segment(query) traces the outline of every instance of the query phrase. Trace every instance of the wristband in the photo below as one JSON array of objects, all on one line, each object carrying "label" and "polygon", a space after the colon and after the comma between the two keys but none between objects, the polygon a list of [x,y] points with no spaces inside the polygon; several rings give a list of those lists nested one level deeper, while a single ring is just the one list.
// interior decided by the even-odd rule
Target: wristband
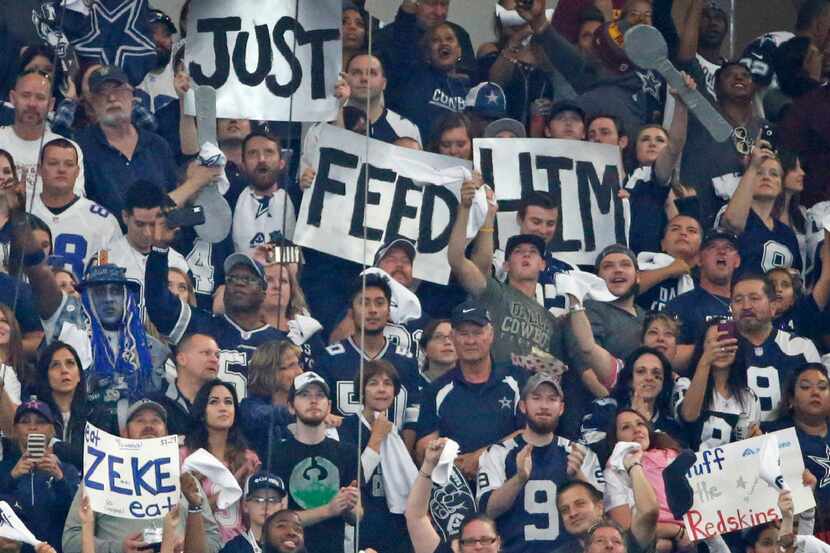
[{"label": "wristband", "polygon": [[493,233],[494,231],[494,227],[490,226],[492,227],[481,227],[478,232]]},{"label": "wristband", "polygon": [[422,471],[423,470],[419,470],[419,475],[423,477],[428,480],[431,480],[431,475]]},{"label": "wristband", "polygon": [[642,467],[642,464],[638,461],[639,462],[632,463],[626,470],[627,473],[630,474],[631,469],[635,467],[635,466],[639,466]]},{"label": "wristband", "polygon": [[44,251],[40,249],[36,250],[38,251],[32,253],[26,254],[22,257],[22,262],[24,267],[33,267],[41,264],[46,259],[46,255]]},{"label": "wristband", "polygon": [[196,505],[189,505],[188,508],[188,513],[194,513],[194,514],[203,512],[202,511],[202,507],[201,503]]}]

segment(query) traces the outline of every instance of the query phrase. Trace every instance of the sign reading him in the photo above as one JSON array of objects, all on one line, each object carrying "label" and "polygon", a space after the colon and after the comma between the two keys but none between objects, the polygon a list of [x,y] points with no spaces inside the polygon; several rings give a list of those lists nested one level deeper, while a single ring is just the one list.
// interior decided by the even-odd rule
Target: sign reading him
[{"label": "sign reading him", "polygon": [[180,470],[177,436],[148,439],[134,440],[114,436],[87,423],[85,430],[83,486],[90,500],[93,511],[117,517],[134,519],[161,518],[178,503]]},{"label": "sign reading him", "polygon": [[553,242],[550,247],[557,257],[572,264],[593,265],[597,255],[604,247],[616,243],[627,244],[628,224],[627,204],[618,196],[623,170],[619,147],[581,141],[546,139],[499,139],[474,139],[474,163],[486,182],[494,186],[499,208],[497,218],[500,246],[504,246],[508,238],[519,231],[516,216],[520,200],[534,190],[548,191],[560,205],[559,220]]},{"label": "sign reading him", "polygon": [[340,39],[341,0],[320,0],[297,2],[292,0],[201,0],[194,3],[189,19],[186,63],[195,84],[212,86],[217,92],[217,116],[223,118],[240,118],[266,120],[320,121],[328,119],[338,108],[333,93],[342,62],[342,43]]}]

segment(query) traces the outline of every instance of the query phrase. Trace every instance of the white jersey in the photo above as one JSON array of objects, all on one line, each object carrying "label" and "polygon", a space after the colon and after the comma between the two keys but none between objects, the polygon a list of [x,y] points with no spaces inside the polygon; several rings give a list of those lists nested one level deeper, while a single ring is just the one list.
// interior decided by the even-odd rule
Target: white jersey
[{"label": "white jersey", "polygon": [[110,249],[111,243],[121,239],[122,233],[115,217],[98,204],[85,198],[77,198],[73,205],[56,215],[45,206],[39,194],[33,200],[31,213],[44,221],[51,230],[53,245],[53,255],[61,257],[65,260],[65,268],[70,269],[79,279],[84,276],[86,267],[95,254],[102,249]]},{"label": "white jersey", "polygon": [[[40,137],[31,141],[21,139],[15,132],[13,126],[2,126],[0,130],[0,148],[9,152],[14,159],[19,181],[26,183],[26,190],[27,198],[32,198],[34,194],[40,195],[41,189],[41,180],[37,173],[41,143]],[[78,162],[80,171],[74,187],[74,192],[77,196],[86,197],[85,186],[84,160],[81,148],[76,142],[69,140],[75,147],[78,154]],[[42,143],[44,145],[52,140],[63,137],[53,132],[47,128]]]},{"label": "white jersey", "polygon": [[[117,265],[126,269],[126,276],[127,280],[138,283],[140,288],[139,305],[144,312],[144,289],[147,255],[138,251],[130,245],[125,235],[121,235],[120,239],[113,242],[108,252],[108,262]],[[186,274],[190,271],[184,256],[172,248],[168,248],[168,267],[181,270]]]},{"label": "white jersey", "polygon": [[[751,426],[757,424],[762,420],[762,413],[760,401],[755,392],[749,388],[743,388],[740,394],[725,398],[713,390],[712,405],[705,407],[708,399],[704,399],[704,406],[697,421],[689,425],[691,445],[699,451],[727,444],[748,437],[742,434]],[[683,420],[680,415],[681,407],[691,383],[690,378],[682,377],[676,381],[673,392],[673,401],[675,418],[679,421]]]},{"label": "white jersey", "polygon": [[258,196],[250,186],[241,193],[234,209],[232,234],[233,238],[234,250],[238,252],[244,252],[270,241],[270,233],[280,231],[288,240],[292,239],[296,221],[295,209],[292,201],[284,189],[277,190],[272,196]]}]

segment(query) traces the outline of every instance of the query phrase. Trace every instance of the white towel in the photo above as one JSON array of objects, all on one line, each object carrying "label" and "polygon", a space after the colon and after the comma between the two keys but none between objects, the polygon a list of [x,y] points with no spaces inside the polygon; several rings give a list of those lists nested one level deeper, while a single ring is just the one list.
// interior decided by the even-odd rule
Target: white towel
[{"label": "white towel", "polygon": [[[496,16],[501,22],[502,26],[510,28],[517,27],[527,24],[527,23],[519,14],[517,10],[508,10],[498,4],[496,6]],[[559,0],[553,0],[553,8],[546,9],[546,16],[549,22],[552,18]],[[550,0],[547,4],[551,4]]]},{"label": "white towel", "polygon": [[[382,441],[380,449],[380,459],[381,471],[386,499],[390,512],[397,514],[404,514],[406,507],[407,498],[418,475],[418,471],[405,445],[397,431],[391,431]],[[372,428],[361,412],[360,420],[368,429]],[[368,447],[365,451],[371,451]]]},{"label": "white towel", "polygon": [[620,472],[626,473],[626,471],[623,460],[628,453],[639,451],[641,447],[640,443],[630,442],[617,442],[607,464],[612,468]]},{"label": "white towel", "polygon": [[[477,234],[479,229],[483,226],[488,210],[488,203],[484,186],[476,191],[471,208],[467,228],[466,236],[468,240],[473,239]],[[472,179],[474,174],[467,168],[462,166],[458,166],[445,169],[437,170],[433,170],[436,176],[431,184],[443,186],[460,190],[463,183]]]},{"label": "white towel", "polygon": [[795,537],[796,553],[830,553],[830,545],[811,535],[798,535]]},{"label": "white towel", "polygon": [[10,505],[4,501],[0,501],[0,536],[7,539],[28,544],[36,548],[40,543],[16,514]]},{"label": "white towel", "polygon": [[[668,267],[675,261],[674,257],[668,254],[656,252],[642,252],[636,256],[640,271],[646,271],[662,269]],[[677,294],[679,295],[694,289],[694,282],[692,278],[688,273],[678,279],[678,287]]]},{"label": "white towel", "polygon": [[[199,165],[210,167],[220,167],[224,168],[227,162],[226,157],[219,147],[209,142],[205,142],[202,146],[198,156]],[[219,192],[223,195],[228,191],[230,184],[224,170],[219,177],[214,179],[212,183],[216,185]]]},{"label": "white towel", "polygon": [[323,328],[321,324],[315,319],[309,316],[297,315],[294,320],[288,321],[288,337],[294,345],[301,346],[312,337],[312,336]]},{"label": "white towel", "polygon": [[78,355],[83,369],[86,370],[91,368],[93,364],[93,359],[91,343],[88,333],[79,329],[76,325],[68,322],[64,322],[60,331],[58,339],[63,342],[72,346]]},{"label": "white towel", "polygon": [[376,267],[371,267],[362,272],[360,276],[372,274],[378,275],[384,279],[389,285],[391,290],[391,295],[390,320],[396,324],[404,324],[407,322],[418,319],[422,316],[422,310],[419,298],[410,290],[395,280],[387,273],[381,269]]},{"label": "white towel", "polygon": [[759,477],[770,486],[778,490],[788,490],[790,489],[784,481],[780,465],[780,457],[779,444],[777,436],[773,434],[766,434],[764,438],[759,457]]},{"label": "white towel", "polygon": [[593,299],[598,301],[607,302],[615,301],[618,298],[608,290],[606,282],[602,278],[587,272],[576,270],[572,270],[555,274],[555,283],[558,294],[565,296],[568,294],[575,296],[581,303],[584,299]]},{"label": "white towel", "polygon": [[236,479],[226,466],[205,449],[201,448],[189,455],[181,466],[181,472],[198,472],[210,480],[219,490],[217,501],[217,507],[221,510],[227,509],[231,505],[239,501],[242,495],[242,491]]},{"label": "white towel", "polygon": [[451,472],[452,472],[455,460],[458,455],[460,447],[458,443],[451,439],[447,439],[438,462],[431,474],[431,478],[434,483],[442,487],[447,485],[449,481]]}]

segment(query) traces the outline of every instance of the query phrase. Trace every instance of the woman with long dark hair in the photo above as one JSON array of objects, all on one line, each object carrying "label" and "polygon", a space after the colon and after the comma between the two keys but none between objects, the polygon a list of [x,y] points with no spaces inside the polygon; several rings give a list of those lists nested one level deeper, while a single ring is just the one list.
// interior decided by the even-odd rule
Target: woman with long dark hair
[{"label": "woman with long dark hair", "polygon": [[36,371],[36,381],[25,387],[23,396],[27,400],[32,394],[47,404],[55,415],[55,436],[59,441],[54,446],[55,453],[61,461],[71,463],[80,469],[83,462],[84,430],[88,420],[110,432],[116,431],[114,421],[95,420],[90,406],[86,400],[86,383],[81,359],[75,349],[69,344],[59,341],[53,341],[43,350],[38,360]]},{"label": "woman with long dark hair", "polygon": [[[234,385],[215,379],[204,384],[194,400],[192,414],[196,423],[185,439],[185,445],[181,453],[182,462],[197,449],[205,449],[226,466],[242,486],[249,475],[254,474],[261,464],[255,452],[248,447],[239,422],[239,404]],[[202,484],[214,513],[218,525],[222,544],[245,531],[239,501],[223,509],[217,507],[218,488],[211,480],[203,479]]]},{"label": "woman with long dark hair", "polygon": [[[583,420],[581,430],[582,442],[600,448],[600,444],[606,437],[607,428],[612,424],[616,413],[620,410],[630,408],[639,411],[657,430],[679,434],[679,429],[672,416],[671,402],[673,383],[671,363],[661,351],[653,347],[643,346],[631,353],[617,378],[617,383],[609,397],[595,400]],[[611,454],[609,449],[599,453]]]},{"label": "woman with long dark hair", "polygon": [[721,329],[717,322],[710,325],[702,341],[696,345],[689,367],[695,367],[692,378],[681,378],[677,380],[674,391],[676,419],[688,428],[690,445],[696,450],[702,450],[747,438],[759,432],[758,427],[761,415],[759,400],[754,392],[749,388],[747,380],[746,348],[751,347],[747,341],[730,337],[729,331]]}]

